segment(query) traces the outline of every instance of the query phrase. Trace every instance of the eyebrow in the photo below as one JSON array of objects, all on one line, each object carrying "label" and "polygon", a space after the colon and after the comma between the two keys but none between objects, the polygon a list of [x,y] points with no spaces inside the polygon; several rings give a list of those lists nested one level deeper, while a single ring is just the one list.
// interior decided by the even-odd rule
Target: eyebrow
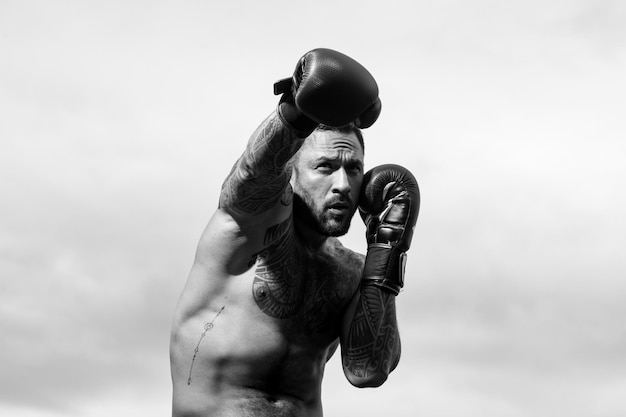
[{"label": "eyebrow", "polygon": [[[315,164],[322,162],[329,162],[344,161],[344,158],[338,157],[331,157],[321,155],[311,160]],[[345,159],[345,163],[342,164],[345,165],[358,165],[359,167],[363,167],[364,163],[363,161],[357,158],[354,158],[350,157],[350,158]]]}]

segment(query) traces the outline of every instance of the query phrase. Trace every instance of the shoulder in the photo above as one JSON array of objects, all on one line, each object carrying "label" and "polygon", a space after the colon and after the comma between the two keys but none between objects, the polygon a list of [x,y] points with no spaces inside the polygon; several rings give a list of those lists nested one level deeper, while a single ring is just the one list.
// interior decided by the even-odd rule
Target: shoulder
[{"label": "shoulder", "polygon": [[364,261],[365,255],[355,251],[349,248],[345,247],[341,241],[337,238],[332,237],[328,239],[328,248],[333,251],[339,256],[343,256],[347,257],[360,259]]},{"label": "shoulder", "polygon": [[336,238],[329,238],[328,243],[328,249],[331,256],[339,262],[343,266],[360,274],[363,268],[365,260],[365,255],[354,251],[346,247]]},{"label": "shoulder", "polygon": [[214,213],[202,234],[197,249],[196,260],[218,269],[223,268],[229,275],[238,275],[249,269],[253,265],[257,255],[262,252],[281,243],[287,244],[293,235],[293,221],[289,211],[275,211],[256,216],[234,216],[231,212],[219,207]]}]

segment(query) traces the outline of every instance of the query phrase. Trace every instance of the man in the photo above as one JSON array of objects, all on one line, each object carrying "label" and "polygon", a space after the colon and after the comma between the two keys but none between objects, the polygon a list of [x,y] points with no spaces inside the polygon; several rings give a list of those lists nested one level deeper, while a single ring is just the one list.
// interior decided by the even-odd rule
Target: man
[{"label": "man", "polygon": [[[322,416],[321,385],[325,364],[340,344],[345,377],[356,387],[373,387],[381,385],[400,360],[400,345],[395,312],[395,297],[402,287],[405,253],[409,247],[419,207],[419,192],[414,177],[402,167],[387,164],[363,175],[364,148],[360,129],[373,125],[381,110],[377,86],[369,72],[353,59],[333,50],[316,49],[301,57],[293,78],[277,82],[275,89],[282,97],[276,110],[259,126],[222,186],[219,205],[201,237],[194,262],[174,317],[171,341],[174,416],[257,416]],[[337,238],[347,232],[358,203],[367,226],[368,252],[366,257],[343,247]]]}]

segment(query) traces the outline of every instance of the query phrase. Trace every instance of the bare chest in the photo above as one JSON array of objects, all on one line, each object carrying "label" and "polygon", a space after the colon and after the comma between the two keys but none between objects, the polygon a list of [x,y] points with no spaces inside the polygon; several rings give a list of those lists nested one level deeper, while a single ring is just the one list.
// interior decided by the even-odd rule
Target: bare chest
[{"label": "bare chest", "polygon": [[309,339],[324,344],[329,343],[338,336],[342,314],[344,310],[357,288],[360,276],[361,263],[357,255],[345,249],[313,254],[297,243],[292,243],[285,245],[278,245],[260,257],[255,267],[253,283],[253,296],[256,304],[263,314],[276,319],[286,338],[296,342]]}]

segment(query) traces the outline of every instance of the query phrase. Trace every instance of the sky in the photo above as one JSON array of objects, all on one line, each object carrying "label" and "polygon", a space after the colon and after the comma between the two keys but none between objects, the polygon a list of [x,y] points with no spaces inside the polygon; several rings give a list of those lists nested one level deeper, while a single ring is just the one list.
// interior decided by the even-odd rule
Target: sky
[{"label": "sky", "polygon": [[[21,417],[169,416],[171,405],[168,347],[171,316],[192,262],[198,237],[216,206],[220,185],[254,129],[276,106],[273,81],[290,76],[300,55],[319,46],[335,49],[358,59],[378,81],[383,110],[376,124],[365,131],[367,168],[394,162],[410,169],[420,184],[422,205],[408,259],[405,289],[396,300],[404,356],[384,386],[374,389],[355,389],[344,378],[336,356],[327,365],[323,395],[325,416],[521,417],[576,416],[613,417],[626,415],[626,302],[626,261],[621,251],[626,245],[626,163],[626,3],[616,0],[319,1],[70,1],[0,0],[0,414]],[[361,252],[365,249],[364,228],[357,217],[343,244]]]}]

